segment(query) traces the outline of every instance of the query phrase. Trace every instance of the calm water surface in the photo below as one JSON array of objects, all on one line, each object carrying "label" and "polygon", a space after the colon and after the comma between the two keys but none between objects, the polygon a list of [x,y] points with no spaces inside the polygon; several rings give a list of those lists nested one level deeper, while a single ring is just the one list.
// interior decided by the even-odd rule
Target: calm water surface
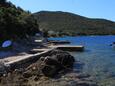
[{"label": "calm water surface", "polygon": [[[72,46],[73,45],[77,45],[75,44],[80,45],[78,44],[86,46],[85,47],[85,51],[83,52],[71,52],[71,53],[76,59],[76,60],[81,62],[84,63],[83,68],[82,66],[81,72],[86,73],[92,75],[95,80],[101,83],[106,83],[106,85],[104,86],[115,86],[115,48],[113,48],[109,45],[114,41],[115,41],[115,36],[83,36],[79,37],[80,36],[76,37],[71,37],[55,38],[51,38],[49,39],[62,40],[67,40],[71,41]],[[74,68],[78,67],[77,66],[76,64]]]}]

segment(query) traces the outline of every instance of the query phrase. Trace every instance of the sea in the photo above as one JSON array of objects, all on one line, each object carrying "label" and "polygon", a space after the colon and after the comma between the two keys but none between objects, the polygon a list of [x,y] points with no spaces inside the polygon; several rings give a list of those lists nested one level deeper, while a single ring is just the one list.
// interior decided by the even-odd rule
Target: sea
[{"label": "sea", "polygon": [[[114,41],[115,43],[115,36],[111,35],[107,36],[84,36],[68,37],[69,36],[65,37],[49,38],[51,40],[67,40],[71,42],[71,45],[83,45],[85,48],[86,49],[82,52],[71,52],[69,53],[75,57],[76,61],[78,61],[82,63],[84,63],[80,66],[79,67],[80,71],[84,73],[89,74],[93,77],[94,81],[98,83],[101,86],[115,86],[115,47],[110,46]],[[74,66],[74,69],[77,69],[78,65],[76,63]]]}]

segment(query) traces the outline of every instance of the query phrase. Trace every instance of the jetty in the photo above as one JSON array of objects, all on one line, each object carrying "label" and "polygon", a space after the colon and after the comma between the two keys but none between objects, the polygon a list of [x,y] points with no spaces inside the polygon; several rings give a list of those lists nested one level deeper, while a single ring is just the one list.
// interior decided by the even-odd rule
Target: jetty
[{"label": "jetty", "polygon": [[33,63],[37,61],[37,59],[38,61],[40,57],[44,57],[48,55],[47,54],[51,51],[55,49],[58,49],[66,51],[71,51],[69,52],[73,51],[77,52],[75,51],[83,51],[84,50],[84,46],[80,45],[51,45],[46,48],[39,48],[33,49],[27,52],[20,53],[19,55],[13,56],[8,57],[3,59],[0,59],[0,61],[2,61],[6,64],[4,65],[8,65],[12,68],[10,69],[22,68],[22,66],[25,67],[28,65]]},{"label": "jetty", "polygon": [[8,57],[0,60],[1,61],[5,63],[5,65],[9,65],[11,68],[12,69],[21,68],[23,65],[23,67],[32,63],[37,62],[35,61],[39,60],[40,57],[42,57],[46,56],[49,52],[53,50],[52,48],[48,49],[44,49],[46,48],[42,49],[34,49],[30,51],[29,50],[29,54],[28,52],[20,53],[19,55],[13,56]]},{"label": "jetty", "polygon": [[59,49],[65,51],[70,51],[71,52],[72,51],[76,51],[74,52],[79,51],[83,51],[84,50],[84,46],[80,45],[54,45],[49,47]]}]

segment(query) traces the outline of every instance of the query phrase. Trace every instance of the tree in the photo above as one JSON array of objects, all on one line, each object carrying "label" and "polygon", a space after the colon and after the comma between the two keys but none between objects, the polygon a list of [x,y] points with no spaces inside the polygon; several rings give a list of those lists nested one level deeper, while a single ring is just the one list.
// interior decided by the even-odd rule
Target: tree
[{"label": "tree", "polygon": [[[3,5],[2,3],[4,2],[4,5],[6,6],[2,6],[1,8],[0,6],[0,37],[2,37],[0,40],[3,39],[8,39],[6,38],[11,39],[16,39],[17,37],[20,38],[26,38],[26,34],[31,35],[35,35],[36,32],[39,32],[39,28],[37,20],[32,16],[31,15],[31,14],[25,11],[18,7],[17,9],[12,3],[8,2],[5,3],[6,2],[4,1],[0,3]],[[9,7],[4,7],[7,6]]]}]

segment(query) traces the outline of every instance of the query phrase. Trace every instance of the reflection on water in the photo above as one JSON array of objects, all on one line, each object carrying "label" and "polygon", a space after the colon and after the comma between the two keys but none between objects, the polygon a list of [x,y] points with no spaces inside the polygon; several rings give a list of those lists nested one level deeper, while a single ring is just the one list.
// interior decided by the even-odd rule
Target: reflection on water
[{"label": "reflection on water", "polygon": [[[83,73],[87,73],[93,76],[94,80],[98,81],[102,86],[115,86],[115,48],[112,48],[110,45],[111,43],[115,41],[115,36],[92,36],[94,37],[88,36],[83,36],[81,37],[73,37],[57,38],[54,39],[58,40],[68,40],[72,42],[71,44],[73,45],[78,44],[84,45],[85,47],[85,51],[83,52],[71,52],[71,53],[76,59],[76,60],[81,62],[85,64],[79,67],[84,67],[79,70],[83,69],[82,70]],[[77,63],[76,66],[73,67],[75,68],[80,66],[77,66]]]}]

